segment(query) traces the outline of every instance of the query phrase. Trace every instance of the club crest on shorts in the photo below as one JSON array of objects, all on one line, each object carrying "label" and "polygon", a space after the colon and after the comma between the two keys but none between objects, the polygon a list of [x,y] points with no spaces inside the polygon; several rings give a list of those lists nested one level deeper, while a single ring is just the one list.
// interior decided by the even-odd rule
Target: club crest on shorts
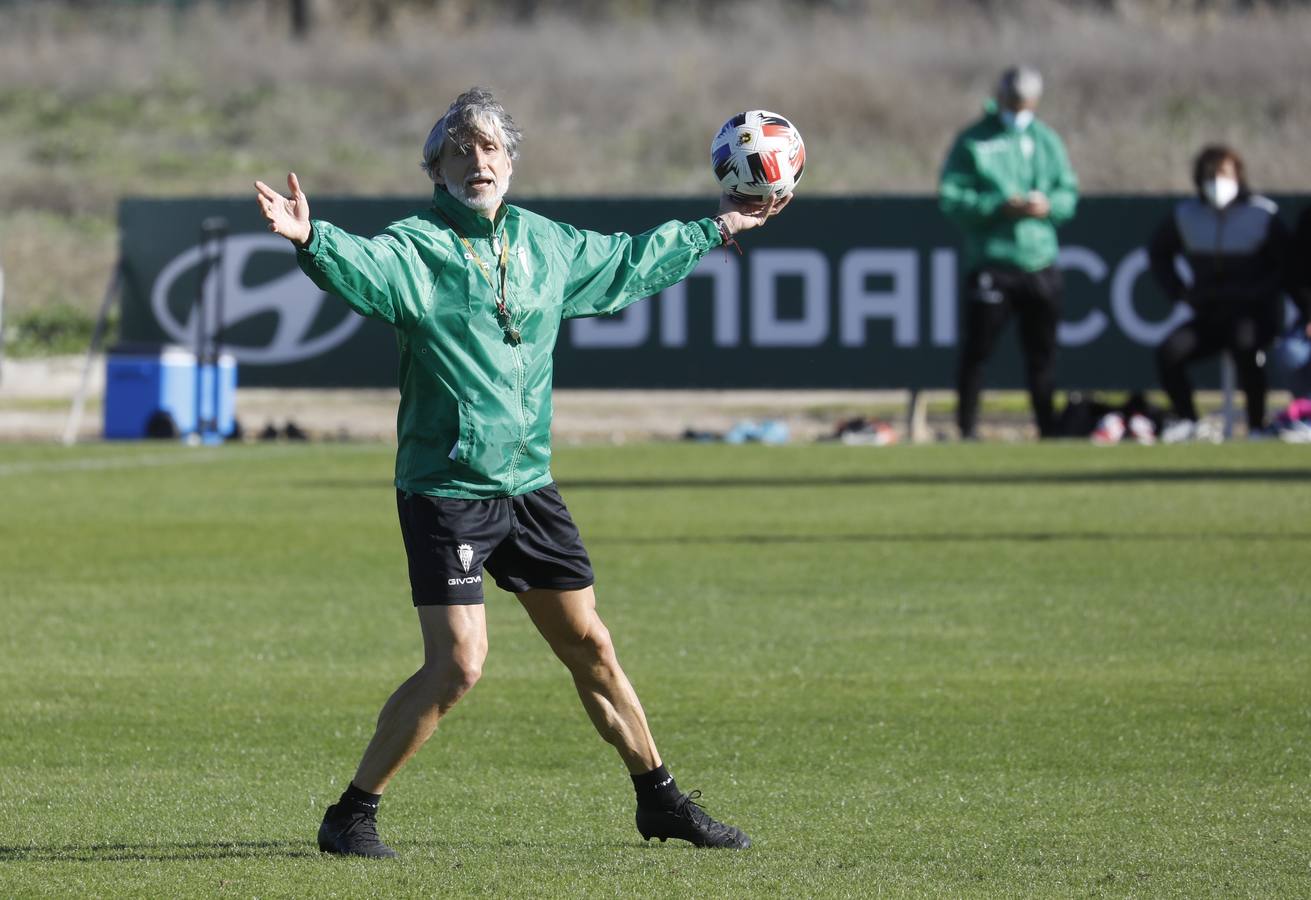
[{"label": "club crest on shorts", "polygon": [[471,545],[467,544],[460,544],[457,548],[457,554],[460,562],[465,573],[468,573],[473,557],[473,549]]}]

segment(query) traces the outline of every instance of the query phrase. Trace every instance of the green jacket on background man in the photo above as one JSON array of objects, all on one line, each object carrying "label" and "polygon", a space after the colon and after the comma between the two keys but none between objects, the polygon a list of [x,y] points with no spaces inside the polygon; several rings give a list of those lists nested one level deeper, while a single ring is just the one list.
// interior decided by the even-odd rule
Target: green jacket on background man
[{"label": "green jacket on background man", "polygon": [[[944,164],[939,185],[940,208],[964,233],[963,271],[969,271],[984,265],[1003,265],[1034,272],[1054,264],[1058,251],[1056,228],[1073,217],[1078,200],[1078,181],[1059,136],[1036,118],[1024,131],[1009,130],[1001,119],[996,101],[987,101],[984,116],[957,137]],[[1026,195],[1033,190],[1047,195],[1051,211],[1045,219],[1007,217],[1002,207],[1010,197]]]},{"label": "green jacket on background man", "polygon": [[[553,353],[562,319],[613,313],[686,277],[708,250],[722,243],[713,219],[666,223],[638,236],[583,231],[504,204],[493,223],[437,188],[432,209],[392,224],[379,237],[363,239],[321,220],[313,220],[311,240],[297,255],[301,267],[319,287],[344,299],[358,314],[388,322],[397,332],[400,354],[396,487],[407,492],[451,498],[482,499],[520,495],[550,485]],[[507,305],[522,341],[512,342],[497,317],[497,294],[478,260],[497,281],[503,243],[506,249]]]}]

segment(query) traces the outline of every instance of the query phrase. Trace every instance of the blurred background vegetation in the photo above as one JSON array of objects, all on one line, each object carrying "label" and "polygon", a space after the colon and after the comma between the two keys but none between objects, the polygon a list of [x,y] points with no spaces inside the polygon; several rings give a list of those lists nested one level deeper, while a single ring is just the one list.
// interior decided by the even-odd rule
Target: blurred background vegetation
[{"label": "blurred background vegetation", "polygon": [[473,83],[496,89],[526,132],[512,195],[714,195],[707,161],[709,138],[727,116],[742,108],[767,107],[791,116],[806,137],[809,159],[803,195],[933,192],[941,159],[954,133],[976,115],[1000,68],[1020,60],[1042,68],[1049,88],[1040,115],[1063,134],[1086,190],[1096,192],[1186,192],[1190,159],[1204,141],[1228,140],[1243,152],[1258,190],[1306,191],[1311,127],[1311,3],[1304,0],[799,0],[788,2],[647,0],[0,0],[0,260],[6,271],[6,319],[11,348],[31,352],[80,342],[115,260],[115,204],[126,195],[242,195],[256,177],[278,182],[294,167],[310,195],[401,194],[423,200],[431,189],[417,165],[421,142],[450,99]]}]

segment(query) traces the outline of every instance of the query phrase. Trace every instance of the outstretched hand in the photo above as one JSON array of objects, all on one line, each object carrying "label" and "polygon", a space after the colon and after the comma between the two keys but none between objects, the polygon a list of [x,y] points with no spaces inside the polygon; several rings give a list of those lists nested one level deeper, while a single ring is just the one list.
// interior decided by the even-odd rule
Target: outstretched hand
[{"label": "outstretched hand", "polygon": [[288,173],[289,197],[285,197],[261,181],[256,181],[257,199],[262,214],[268,223],[269,230],[303,247],[310,239],[311,231],[308,199],[301,189],[296,173]]},{"label": "outstretched hand", "polygon": [[763,225],[768,219],[782,211],[792,199],[791,193],[781,199],[771,196],[758,202],[746,203],[732,199],[727,193],[721,196],[719,213],[730,233],[735,234]]}]

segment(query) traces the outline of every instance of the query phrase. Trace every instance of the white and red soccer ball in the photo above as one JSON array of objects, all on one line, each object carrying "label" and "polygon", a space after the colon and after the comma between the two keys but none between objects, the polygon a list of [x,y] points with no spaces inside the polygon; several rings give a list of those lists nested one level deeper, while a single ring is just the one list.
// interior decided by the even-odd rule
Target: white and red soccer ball
[{"label": "white and red soccer ball", "polygon": [[755,202],[771,196],[780,199],[791,194],[803,172],[805,163],[805,147],[799,132],[786,117],[766,110],[751,110],[731,117],[718,132],[711,144],[711,156],[714,173],[722,188],[733,199],[742,202]]}]

